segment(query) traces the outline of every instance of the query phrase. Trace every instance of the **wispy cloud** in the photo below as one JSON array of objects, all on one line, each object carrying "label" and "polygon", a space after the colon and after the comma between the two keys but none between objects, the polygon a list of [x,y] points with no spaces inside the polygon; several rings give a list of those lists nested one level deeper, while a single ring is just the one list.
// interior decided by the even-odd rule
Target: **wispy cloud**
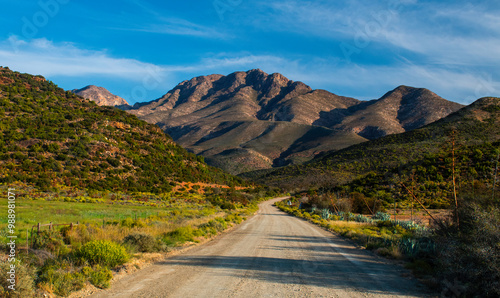
[{"label": "wispy cloud", "polygon": [[215,39],[226,39],[231,36],[213,28],[193,23],[187,20],[176,18],[159,18],[158,21],[148,24],[130,28],[126,27],[114,28],[112,29],[143,32],[172,35],[188,36]]},{"label": "wispy cloud", "polygon": [[408,53],[420,55],[419,59],[424,62],[454,65],[476,65],[498,63],[498,54],[500,50],[500,10],[498,6],[493,7],[461,1],[454,3],[421,3],[414,0],[384,1],[371,1],[355,0],[340,4],[329,1],[313,1],[292,0],[288,1],[264,1],[259,4],[262,10],[260,17],[251,21],[254,26],[266,26],[272,30],[293,32],[297,34],[317,36],[334,41],[344,40],[368,54],[371,48],[355,44],[375,44],[389,51],[396,52],[403,50]]},{"label": "wispy cloud", "polygon": [[225,53],[214,54],[206,57],[195,63],[183,65],[157,65],[132,59],[114,57],[108,54],[106,50],[89,50],[80,48],[72,43],[55,43],[44,38],[26,41],[12,35],[8,40],[0,41],[0,61],[14,69],[27,72],[49,76],[85,76],[92,75],[111,76],[140,81],[145,76],[149,75],[152,68],[164,73],[188,73],[208,71],[214,71],[218,69],[256,67],[260,65],[286,64],[290,62],[277,56],[269,55],[253,55],[249,53],[239,53],[235,54]]},{"label": "wispy cloud", "polygon": [[[364,99],[380,96],[386,91],[401,84],[427,88],[448,99],[464,103],[469,103],[482,96],[500,96],[500,83],[497,77],[498,73],[488,73],[484,71],[445,67],[441,65],[422,65],[403,58],[393,65],[359,65],[351,63],[344,63],[336,59],[316,58],[309,56],[290,58],[277,55],[257,55],[249,52],[219,53],[205,56],[197,62],[181,65],[157,65],[132,59],[112,57],[105,50],[95,51],[82,49],[71,43],[54,43],[46,39],[39,39],[24,41],[13,36],[6,40],[0,42],[0,63],[19,71],[57,77],[65,76],[81,78],[82,86],[89,77],[104,77],[110,79],[122,78],[126,81],[135,82],[131,87],[146,86],[153,81],[157,93],[165,93],[179,82],[197,75],[205,75],[215,73],[226,74],[239,70],[247,70],[253,68],[260,68],[268,73],[279,72],[294,80],[299,80],[316,88],[323,88],[341,95],[352,96]],[[145,96],[137,99],[141,101],[154,99]],[[135,99],[133,95],[128,98]],[[134,94],[133,90],[129,93]]]},{"label": "wispy cloud", "polygon": [[132,0],[128,1],[135,9],[134,13],[112,17],[120,25],[108,27],[110,29],[127,31],[144,32],[158,34],[197,37],[211,39],[229,39],[231,36],[221,29],[213,26],[201,24],[198,19],[195,23],[189,19],[182,18],[163,8],[159,8],[152,4],[142,1]]},{"label": "wispy cloud", "polygon": [[83,76],[90,75],[113,76],[130,80],[140,80],[142,76],[147,75],[150,68],[155,67],[155,65],[131,59],[111,57],[105,50],[99,51],[95,51],[82,49],[71,43],[54,43],[44,38],[27,41],[20,39],[16,36],[12,36],[8,39],[0,42],[0,61],[14,69],[35,74],[42,74],[48,76]]}]

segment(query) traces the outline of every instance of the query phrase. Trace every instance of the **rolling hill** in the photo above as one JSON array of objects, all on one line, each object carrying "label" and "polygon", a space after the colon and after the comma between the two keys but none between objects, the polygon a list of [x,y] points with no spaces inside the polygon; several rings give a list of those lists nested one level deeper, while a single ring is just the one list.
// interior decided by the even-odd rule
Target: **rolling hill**
[{"label": "rolling hill", "polygon": [[[303,165],[290,166],[272,170],[258,171],[241,175],[261,182],[290,189],[297,188],[315,188],[322,187],[333,188],[351,183],[357,179],[363,179],[367,177],[381,185],[393,183],[388,181],[398,175],[408,175],[409,171],[416,169],[425,170],[426,174],[419,174],[426,177],[432,171],[436,176],[428,180],[437,181],[443,179],[443,175],[450,177],[451,152],[456,151],[457,156],[462,156],[463,160],[474,160],[473,156],[476,149],[480,151],[485,163],[490,164],[478,171],[483,173],[476,178],[480,180],[487,176],[491,179],[491,175],[484,172],[491,171],[492,167],[491,161],[496,159],[494,152],[500,147],[500,99],[492,97],[482,98],[444,118],[418,129],[403,133],[390,135],[333,152],[328,152]],[[472,164],[463,166],[472,168]]]},{"label": "rolling hill", "polygon": [[201,76],[182,82],[162,97],[151,102],[135,104],[129,112],[150,123],[157,125],[167,132],[177,142],[194,153],[203,155],[209,164],[217,166],[235,174],[260,169],[303,163],[326,151],[336,150],[391,134],[408,131],[432,122],[446,116],[462,107],[460,104],[447,101],[428,90],[402,86],[388,93],[378,100],[364,101],[336,95],[324,90],[314,90],[303,83],[290,80],[278,73],[268,74],[258,69],[245,72],[236,72],[226,76],[220,75]]},{"label": "rolling hill", "polygon": [[159,128],[121,110],[111,107],[100,107],[93,102],[59,88],[42,77],[14,72],[6,68],[0,68],[0,170],[0,183],[11,183],[17,181],[32,184],[41,189],[56,188],[60,185],[100,190],[165,192],[182,182],[202,182],[226,185],[242,185],[241,179],[223,172],[204,163],[203,158],[188,152],[177,144]]}]

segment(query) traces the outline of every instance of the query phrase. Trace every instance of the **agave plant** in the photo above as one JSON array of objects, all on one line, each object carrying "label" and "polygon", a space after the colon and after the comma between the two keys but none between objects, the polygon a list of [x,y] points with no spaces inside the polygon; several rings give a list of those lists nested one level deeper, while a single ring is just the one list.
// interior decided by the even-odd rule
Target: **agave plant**
[{"label": "agave plant", "polygon": [[376,220],[387,221],[391,219],[391,216],[389,214],[382,212],[378,212],[374,215],[373,215],[372,219]]},{"label": "agave plant", "polygon": [[393,220],[391,221],[393,224],[394,225],[398,225],[407,230],[424,231],[426,230],[426,227],[422,226],[419,225],[412,221]]},{"label": "agave plant", "polygon": [[327,220],[328,219],[330,218],[332,214],[329,209],[322,209],[321,212],[321,216],[322,218]]},{"label": "agave plant", "polygon": [[362,215],[360,214],[358,214],[354,216],[354,221],[362,223],[370,223],[374,221],[372,219]]}]

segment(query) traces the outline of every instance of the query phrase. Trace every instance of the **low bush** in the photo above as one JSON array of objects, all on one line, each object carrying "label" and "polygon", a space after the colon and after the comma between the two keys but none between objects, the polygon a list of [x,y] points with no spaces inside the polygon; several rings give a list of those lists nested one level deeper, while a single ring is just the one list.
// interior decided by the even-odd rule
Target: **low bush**
[{"label": "low bush", "polygon": [[80,224],[72,228],[68,226],[62,228],[60,232],[62,236],[65,243],[71,245],[74,249],[79,247],[83,244],[92,240],[92,236],[90,232],[88,227],[84,224]]},{"label": "low bush", "polygon": [[123,219],[121,222],[121,226],[124,227],[132,228],[135,227],[142,227],[146,226],[144,222],[143,221],[139,219],[135,220],[129,217],[130,218]]},{"label": "low bush", "polygon": [[10,265],[13,264],[5,260],[0,260],[0,297],[32,297],[34,294],[34,288],[33,290],[34,282],[33,277],[36,275],[33,269],[25,265],[20,262],[15,262],[15,292],[8,288],[12,284],[9,281],[11,278],[9,271],[11,270]]},{"label": "low bush", "polygon": [[330,210],[325,208],[326,209],[322,209],[321,212],[321,216],[322,218],[327,220],[330,219],[331,215],[332,217],[332,214]]},{"label": "low bush", "polygon": [[239,224],[241,223],[243,219],[238,215],[234,214],[231,214],[227,216],[225,220],[228,222],[233,222]]},{"label": "low bush", "polygon": [[113,267],[124,264],[128,259],[129,257],[124,247],[117,243],[105,240],[94,240],[96,241],[91,241],[85,244],[79,249],[78,249],[75,254],[80,261],[87,262],[92,265],[99,265]]},{"label": "low bush", "polygon": [[55,259],[48,259],[38,272],[38,281],[39,287],[60,296],[67,296],[72,292],[82,289],[85,283],[86,279],[82,273],[75,270],[71,263]]},{"label": "low bush", "polygon": [[215,235],[219,232],[223,231],[227,228],[227,224],[224,220],[220,220],[220,218],[212,220],[211,220],[207,223],[200,225],[198,229],[199,230],[201,234],[206,234]]},{"label": "low bush", "polygon": [[69,250],[64,243],[63,238],[60,232],[52,230],[45,230],[33,235],[33,243],[32,248],[37,249],[43,249],[49,251],[54,254],[59,255],[68,254]]},{"label": "low bush", "polygon": [[110,283],[111,280],[113,276],[111,271],[108,268],[100,266],[101,265],[97,265],[93,268],[86,266],[82,268],[82,273],[87,277],[91,284],[99,288],[104,289],[109,287]]},{"label": "low bush", "polygon": [[188,241],[194,241],[195,234],[193,229],[190,225],[185,227],[181,227],[174,230],[165,234],[164,240],[167,244],[171,244],[175,245],[178,243],[182,243]]},{"label": "low bush", "polygon": [[152,236],[148,234],[142,233],[133,233],[128,235],[124,238],[123,243],[130,246],[134,248],[135,251],[142,252],[151,252],[158,251],[158,247],[157,240]]},{"label": "low bush", "polygon": [[[436,230],[436,235],[435,239],[438,244],[438,266],[440,279],[445,286],[443,292],[447,294],[451,293],[451,289],[445,285],[452,283],[461,286],[461,294],[465,297],[500,297],[500,208],[492,203],[481,205],[477,203],[470,203],[464,200],[463,204],[459,208],[460,227],[453,225],[449,227],[443,226]],[[474,200],[469,197],[469,201]]]},{"label": "low bush", "polygon": [[358,214],[354,216],[354,221],[362,223],[371,223],[373,220],[372,219],[360,214]]}]

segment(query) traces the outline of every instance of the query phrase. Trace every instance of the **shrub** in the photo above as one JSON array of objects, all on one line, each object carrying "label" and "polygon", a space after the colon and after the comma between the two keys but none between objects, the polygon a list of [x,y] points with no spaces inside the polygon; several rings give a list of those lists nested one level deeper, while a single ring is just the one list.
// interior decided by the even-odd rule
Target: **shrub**
[{"label": "shrub", "polygon": [[360,214],[358,214],[354,216],[354,220],[357,222],[364,223],[371,223],[372,221],[372,219],[367,217]]},{"label": "shrub", "polygon": [[124,247],[116,243],[110,241],[104,240],[96,240],[87,243],[80,248],[76,253],[77,258],[83,261],[87,261],[90,265],[101,265],[105,266],[114,267],[121,265],[127,261],[129,257]]},{"label": "shrub", "polygon": [[199,230],[209,234],[214,235],[226,229],[227,227],[227,223],[218,219],[214,219],[216,220],[211,220],[207,223],[203,224],[199,226]]},{"label": "shrub", "polygon": [[48,259],[40,269],[38,275],[38,281],[40,287],[49,289],[59,296],[68,296],[72,292],[82,289],[85,283],[85,276],[79,272],[75,272],[73,266],[69,262],[56,260],[52,259]]},{"label": "shrub", "polygon": [[135,221],[131,218],[130,217],[123,219],[121,222],[121,226],[124,227],[129,227],[129,228],[133,226],[134,222]]},{"label": "shrub", "polygon": [[132,233],[125,237],[123,241],[124,244],[127,244],[133,247],[136,251],[143,252],[150,252],[157,251],[158,249],[157,243],[156,239],[152,236],[148,234],[140,233]]},{"label": "shrub", "polygon": [[111,280],[113,276],[111,271],[108,268],[100,266],[101,265],[97,265],[93,268],[86,266],[82,268],[82,272],[89,280],[91,284],[101,289],[108,288],[110,284],[110,280]]},{"label": "shrub", "polygon": [[231,214],[227,216],[226,219],[227,222],[233,222],[239,224],[242,222],[242,218],[238,215],[235,214]]},{"label": "shrub", "polygon": [[8,280],[10,277],[9,270],[10,272],[10,266],[12,263],[2,260],[0,263],[0,297],[30,297],[34,296],[34,292],[33,287],[34,283],[33,278],[35,274],[31,268],[25,265],[20,262],[16,262],[15,267],[16,282],[15,291],[13,291],[8,288],[11,284]]},{"label": "shrub", "polygon": [[73,249],[78,248],[84,243],[91,241],[92,239],[89,229],[85,224],[80,224],[75,227],[71,228],[68,226],[62,228],[61,231],[62,236],[66,244],[70,244],[73,248]]},{"label": "shrub", "polygon": [[69,252],[69,250],[64,244],[62,235],[58,232],[53,230],[46,230],[39,233],[34,234],[33,241],[33,249],[44,249],[58,255],[62,255]]},{"label": "shrub", "polygon": [[[500,208],[492,204],[483,206],[477,203],[471,203],[465,200],[459,208],[460,229],[455,226],[447,227],[443,226],[436,230],[436,235],[435,239],[438,243],[438,266],[441,279],[445,285],[448,281],[464,285],[462,296],[467,297],[500,297],[500,228]],[[446,288],[442,291],[450,292],[450,288]],[[470,201],[478,199],[476,198],[469,198]]]},{"label": "shrub", "polygon": [[229,202],[225,201],[227,202],[223,202],[220,206],[221,209],[228,210],[235,210],[236,208],[236,207],[233,203]]},{"label": "shrub", "polygon": [[407,230],[425,231],[427,229],[424,227],[419,225],[412,221],[408,221],[392,220],[393,224],[394,225],[398,225],[403,228]]},{"label": "shrub", "polygon": [[180,243],[188,241],[193,241],[195,236],[193,232],[194,232],[191,226],[185,226],[187,227],[182,227],[178,228],[173,231],[166,233],[166,242],[172,244],[176,244],[180,242]]},{"label": "shrub", "polygon": [[127,218],[122,220],[121,222],[121,226],[124,227],[132,228],[133,227],[144,227],[145,225],[145,223],[141,220],[139,219],[135,220],[129,217]]}]

